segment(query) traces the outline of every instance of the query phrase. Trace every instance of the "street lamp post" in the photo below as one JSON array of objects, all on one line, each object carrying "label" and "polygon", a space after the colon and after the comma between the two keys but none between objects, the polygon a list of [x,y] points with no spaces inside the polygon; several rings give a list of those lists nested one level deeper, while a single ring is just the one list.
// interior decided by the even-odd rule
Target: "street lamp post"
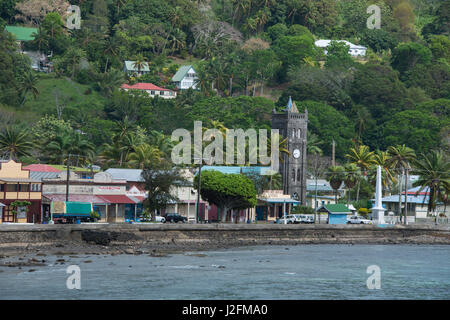
[{"label": "street lamp post", "polygon": [[196,207],[195,215],[195,219],[194,223],[196,224],[198,219],[199,213],[200,201],[201,183],[201,177],[202,163],[201,161],[199,168],[198,186],[197,196]]}]

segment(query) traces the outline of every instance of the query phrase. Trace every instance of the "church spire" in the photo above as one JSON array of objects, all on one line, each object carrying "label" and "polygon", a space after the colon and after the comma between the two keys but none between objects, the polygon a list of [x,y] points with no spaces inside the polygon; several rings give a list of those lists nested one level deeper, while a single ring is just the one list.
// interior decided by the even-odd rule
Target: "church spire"
[{"label": "church spire", "polygon": [[299,113],[298,109],[295,103],[292,99],[290,95],[289,98],[289,100],[287,105],[286,107],[286,111],[294,113]]}]

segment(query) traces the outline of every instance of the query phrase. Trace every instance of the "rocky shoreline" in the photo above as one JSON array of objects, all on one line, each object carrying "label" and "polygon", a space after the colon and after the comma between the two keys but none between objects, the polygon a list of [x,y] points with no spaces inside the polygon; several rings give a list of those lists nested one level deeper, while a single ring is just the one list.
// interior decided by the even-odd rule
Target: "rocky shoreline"
[{"label": "rocky shoreline", "polygon": [[223,225],[216,225],[109,225],[97,226],[93,225],[45,226],[0,226],[0,267],[38,267],[46,265],[46,256],[57,256],[62,264],[65,257],[84,255],[148,255],[154,257],[162,257],[172,254],[223,249],[244,246],[269,245],[332,244],[450,244],[450,228],[446,226],[406,226],[378,227],[374,226],[286,225]]}]

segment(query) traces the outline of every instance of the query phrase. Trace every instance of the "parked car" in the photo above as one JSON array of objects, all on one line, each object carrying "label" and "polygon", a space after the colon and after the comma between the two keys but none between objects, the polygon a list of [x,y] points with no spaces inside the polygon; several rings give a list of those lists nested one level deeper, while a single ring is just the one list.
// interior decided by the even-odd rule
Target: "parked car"
[{"label": "parked car", "polygon": [[310,223],[314,223],[314,217],[309,215],[300,215],[301,219],[300,221],[301,223],[305,223],[309,224]]},{"label": "parked car", "polygon": [[187,218],[176,213],[169,213],[165,215],[165,222],[175,222],[175,223],[179,222],[183,222],[183,223],[187,222]]},{"label": "parked car", "polygon": [[282,216],[283,217],[279,218],[275,221],[275,223],[280,224],[290,224],[299,223],[297,219],[298,218],[294,216],[296,215],[286,215],[286,217]]},{"label": "parked car", "polygon": [[164,223],[166,222],[166,218],[162,216],[155,216],[155,221],[158,222]]},{"label": "parked car", "polygon": [[347,221],[348,224],[372,224],[373,222],[371,220],[363,218],[364,217],[356,216],[352,216],[348,218]]}]

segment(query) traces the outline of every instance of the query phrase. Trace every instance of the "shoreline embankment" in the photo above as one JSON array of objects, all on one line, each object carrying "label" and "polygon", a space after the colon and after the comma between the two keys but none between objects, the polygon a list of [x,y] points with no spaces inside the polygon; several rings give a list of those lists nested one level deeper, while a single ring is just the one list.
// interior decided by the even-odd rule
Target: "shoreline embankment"
[{"label": "shoreline embankment", "polygon": [[22,254],[41,253],[60,255],[68,254],[161,254],[191,251],[199,251],[244,246],[271,245],[328,244],[450,244],[450,225],[412,225],[406,226],[400,225],[379,227],[374,225],[291,225],[265,224],[92,224],[70,225],[0,225],[0,256],[9,256]]}]

